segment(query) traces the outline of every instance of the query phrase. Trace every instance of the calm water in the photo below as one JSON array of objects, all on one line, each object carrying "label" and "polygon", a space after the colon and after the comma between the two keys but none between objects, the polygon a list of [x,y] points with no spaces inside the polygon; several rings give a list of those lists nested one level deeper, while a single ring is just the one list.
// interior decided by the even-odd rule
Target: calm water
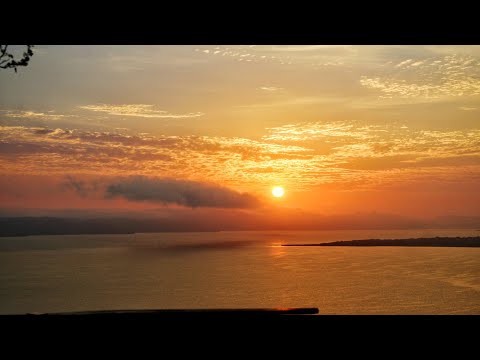
[{"label": "calm water", "polygon": [[374,238],[398,238],[448,236],[479,236],[479,230],[428,230],[356,231],[277,232],[237,232],[116,235],[42,236],[9,238],[0,238],[0,313],[46,312],[113,309],[168,308],[310,307],[318,307],[323,314],[480,314],[480,248],[336,247],[280,247],[281,243],[315,243],[329,241]]}]

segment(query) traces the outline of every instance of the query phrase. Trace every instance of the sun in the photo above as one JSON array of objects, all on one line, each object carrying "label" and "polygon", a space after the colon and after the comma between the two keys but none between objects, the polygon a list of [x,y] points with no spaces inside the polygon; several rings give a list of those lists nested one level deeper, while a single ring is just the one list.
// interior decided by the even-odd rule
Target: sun
[{"label": "sun", "polygon": [[283,196],[285,192],[283,188],[284,187],[278,186],[274,186],[272,190],[272,194],[273,196],[278,198]]}]

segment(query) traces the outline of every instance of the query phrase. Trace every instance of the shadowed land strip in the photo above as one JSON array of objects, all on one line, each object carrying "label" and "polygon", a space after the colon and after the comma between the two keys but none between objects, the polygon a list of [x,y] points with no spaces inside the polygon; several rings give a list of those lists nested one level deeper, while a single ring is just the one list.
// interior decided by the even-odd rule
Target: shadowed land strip
[{"label": "shadowed land strip", "polygon": [[436,237],[434,238],[422,238],[400,239],[368,239],[362,240],[340,241],[312,244],[284,244],[281,246],[408,246],[415,247],[413,246],[422,247],[480,247],[480,237]]},{"label": "shadowed land strip", "polygon": [[319,313],[319,309],[314,307],[299,307],[295,308],[230,308],[192,309],[159,309],[115,310],[84,311],[49,313],[36,313],[4,315],[8,317],[19,316],[41,317],[44,316],[58,316],[62,317],[69,316],[88,316],[105,317],[136,316],[143,315],[164,317],[199,316],[254,316],[258,317],[263,316],[294,315],[314,315]]}]

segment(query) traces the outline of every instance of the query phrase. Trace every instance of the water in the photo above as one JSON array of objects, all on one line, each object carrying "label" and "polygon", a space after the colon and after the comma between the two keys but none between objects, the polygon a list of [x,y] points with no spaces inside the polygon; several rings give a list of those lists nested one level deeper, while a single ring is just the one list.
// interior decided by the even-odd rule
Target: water
[{"label": "water", "polygon": [[280,247],[282,243],[306,243],[373,238],[400,238],[446,236],[479,236],[478,230],[426,230],[366,231],[353,231],[279,232],[275,231],[253,232],[176,233],[121,235],[40,236],[9,238],[0,238],[0,314],[117,309],[178,308],[307,307],[318,307],[321,314],[480,314],[480,248],[346,247]]}]

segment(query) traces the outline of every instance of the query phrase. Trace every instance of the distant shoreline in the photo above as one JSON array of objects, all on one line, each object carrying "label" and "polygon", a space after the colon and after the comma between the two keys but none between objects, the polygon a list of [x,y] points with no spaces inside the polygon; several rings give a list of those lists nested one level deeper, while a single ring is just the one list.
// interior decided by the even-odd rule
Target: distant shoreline
[{"label": "distant shoreline", "polygon": [[396,239],[368,239],[362,240],[340,241],[312,244],[284,244],[281,246],[300,246],[304,247],[309,246],[364,246],[362,247],[371,246],[392,246],[423,247],[480,247],[480,236],[476,237],[446,237],[424,238]]}]

